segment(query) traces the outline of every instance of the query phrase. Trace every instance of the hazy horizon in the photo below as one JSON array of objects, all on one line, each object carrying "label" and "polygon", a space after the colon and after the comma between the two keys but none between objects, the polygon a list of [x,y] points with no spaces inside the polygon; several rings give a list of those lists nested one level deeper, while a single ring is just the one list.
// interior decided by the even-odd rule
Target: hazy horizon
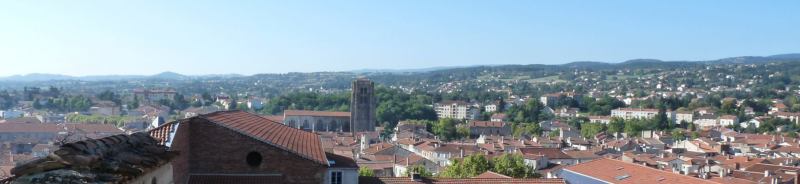
[{"label": "hazy horizon", "polygon": [[[491,66],[514,65],[521,65],[540,64],[538,63],[519,63],[517,64],[483,64],[469,65],[447,66],[418,67],[416,68],[367,68],[347,70],[332,71],[299,71],[277,72],[265,72],[248,74],[238,73],[209,73],[189,74],[166,70],[164,71],[159,71],[152,73],[117,74],[110,73],[106,74],[73,75],[57,73],[46,73],[36,72],[20,74],[6,75],[0,75],[0,78],[4,77],[19,76],[24,76],[36,74],[57,75],[61,75],[73,77],[82,77],[105,76],[149,76],[167,73],[175,73],[188,76],[197,76],[220,75],[237,75],[248,76],[260,74],[275,74],[298,73],[332,72],[350,72],[373,71],[403,71],[426,70],[430,70],[454,68],[459,68],[479,66]],[[620,61],[597,61],[593,60],[579,61],[571,61],[562,63],[544,64],[542,65],[560,65],[578,62],[597,62],[615,64],[633,60],[646,59],[644,60],[651,59],[660,60],[666,62],[674,62],[676,61],[663,60],[656,58],[634,58]],[[732,56],[706,60],[682,60],[680,61],[694,62],[698,62],[737,57],[750,57],[752,56]],[[782,54],[777,54],[757,56],[752,57],[764,57],[787,54],[800,54],[800,53],[784,53]]]},{"label": "hazy horizon", "polygon": [[552,2],[504,1],[482,2],[448,1],[408,1],[386,2],[360,1],[336,2],[313,1],[270,2],[140,1],[134,2],[74,1],[7,1],[0,4],[0,59],[0,77],[38,73],[79,76],[114,75],[149,75],[169,71],[187,75],[283,73],[296,72],[348,71],[370,69],[408,70],[424,68],[511,64],[562,64],[577,61],[597,61],[615,63],[633,59],[687,60],[696,61],[742,56],[762,56],[797,53],[800,34],[796,34],[800,17],[794,10],[800,3],[795,1],[770,2],[730,1],[725,3],[686,1],[654,2],[625,1],[603,2],[564,1]]}]

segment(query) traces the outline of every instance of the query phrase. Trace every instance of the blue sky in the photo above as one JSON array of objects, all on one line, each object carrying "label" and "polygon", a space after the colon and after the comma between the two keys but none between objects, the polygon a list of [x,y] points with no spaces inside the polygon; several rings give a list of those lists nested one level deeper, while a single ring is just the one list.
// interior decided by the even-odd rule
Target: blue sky
[{"label": "blue sky", "polygon": [[668,60],[701,60],[750,55],[758,56],[800,52],[800,1],[463,1],[426,0],[376,1],[209,1],[188,0],[159,1],[0,1],[0,76],[31,73],[53,73],[73,75],[122,74],[151,74],[167,71],[189,74],[237,73],[242,74],[329,71],[342,71],[368,68],[375,69],[401,69],[488,64],[557,64],[585,60],[615,62],[639,58],[652,58]]}]

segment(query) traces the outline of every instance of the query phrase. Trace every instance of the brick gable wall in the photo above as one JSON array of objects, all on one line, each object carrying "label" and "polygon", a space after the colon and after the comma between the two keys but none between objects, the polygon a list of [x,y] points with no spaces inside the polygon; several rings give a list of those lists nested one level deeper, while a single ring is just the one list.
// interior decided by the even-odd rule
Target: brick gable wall
[{"label": "brick gable wall", "polygon": [[[175,183],[186,183],[189,173],[198,174],[273,174],[280,173],[283,180],[279,183],[321,183],[327,167],[294,154],[226,128],[200,119],[195,119],[188,123],[183,123],[179,126],[173,145],[173,149],[181,151],[181,155],[175,161]],[[247,164],[245,156],[252,151],[260,153],[264,159],[260,167],[252,167]]]}]

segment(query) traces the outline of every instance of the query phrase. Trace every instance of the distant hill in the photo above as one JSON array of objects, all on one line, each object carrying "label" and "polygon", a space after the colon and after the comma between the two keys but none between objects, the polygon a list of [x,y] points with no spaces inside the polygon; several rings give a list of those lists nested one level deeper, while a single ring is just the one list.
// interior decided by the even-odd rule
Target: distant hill
[{"label": "distant hill", "polygon": [[725,58],[716,60],[706,61],[706,63],[713,64],[749,64],[767,62],[772,62],[795,61],[800,61],[800,54],[796,53],[790,54],[784,54],[768,56],[745,56]]},{"label": "distant hill", "polygon": [[178,73],[167,71],[168,72],[164,72],[149,76],[149,78],[162,79],[180,80],[190,78],[189,76],[183,75]]},{"label": "distant hill", "polygon": [[363,69],[347,71],[348,72],[357,73],[355,74],[374,73],[397,73],[395,74],[404,73],[418,73],[449,69],[460,68],[471,67],[475,67],[473,66],[446,66],[444,67],[431,67],[427,68],[407,69]]},{"label": "distant hill", "polygon": [[11,81],[36,81],[55,80],[70,80],[74,77],[71,76],[55,74],[48,74],[34,73],[30,73],[32,74],[20,75],[15,75],[7,77],[0,78],[0,80]]},{"label": "distant hill", "polygon": [[[559,71],[571,69],[639,69],[673,67],[686,68],[714,64],[747,64],[769,62],[800,62],[800,53],[791,53],[789,54],[783,54],[767,56],[745,56],[725,58],[705,61],[666,61],[655,59],[634,59],[616,63],[593,61],[580,61],[557,65],[532,64],[492,65],[454,66],[436,67],[412,69],[364,69],[341,72],[312,72],[307,74],[349,73],[348,74],[377,76],[384,75],[391,77],[396,74],[403,75],[414,74],[416,78],[423,79],[431,77],[448,76],[452,73],[460,73],[466,76],[478,75],[483,71],[525,72],[548,71]],[[226,78],[249,77],[244,75],[234,74],[190,75],[185,75],[173,72],[168,71],[152,75],[107,75],[85,76],[71,76],[55,74],[49,74],[35,73],[23,75],[17,75],[5,77],[0,77],[0,81],[18,81],[23,82],[40,81],[63,80],[100,81],[105,81],[139,79],[182,80],[208,78]],[[258,77],[271,76],[271,74],[260,74],[252,75],[252,77]]]},{"label": "distant hill", "polygon": [[168,71],[152,75],[104,75],[82,76],[72,76],[56,74],[43,74],[35,73],[23,75],[16,75],[5,77],[0,77],[0,81],[32,82],[37,81],[45,81],[68,80],[93,81],[109,81],[120,80],[143,79],[179,80],[202,78],[223,78],[244,77],[244,75],[234,74],[218,74],[206,75],[190,76]]}]

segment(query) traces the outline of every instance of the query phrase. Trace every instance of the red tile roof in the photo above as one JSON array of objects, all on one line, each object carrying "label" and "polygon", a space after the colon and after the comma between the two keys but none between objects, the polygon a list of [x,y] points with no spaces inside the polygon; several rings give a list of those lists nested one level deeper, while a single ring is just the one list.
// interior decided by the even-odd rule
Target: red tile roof
[{"label": "red tile roof", "polygon": [[350,112],[345,112],[325,111],[317,111],[297,110],[285,110],[284,112],[284,116],[321,116],[342,117],[350,117]]},{"label": "red tile roof", "polygon": [[572,157],[562,151],[561,149],[557,148],[519,148],[519,151],[524,155],[542,155],[548,158],[549,159],[573,159]]},{"label": "red tile roof", "polygon": [[327,166],[328,162],[322,146],[321,138],[316,134],[287,126],[255,114],[242,111],[219,111],[165,124],[150,131],[151,136],[161,141],[162,144],[169,140],[169,133],[174,129],[176,124],[187,123],[189,119],[199,118],[232,130],[265,143],[293,153],[305,158]]},{"label": "red tile roof", "polygon": [[263,116],[266,118],[273,121],[278,122],[283,122],[284,118],[284,116],[274,115],[270,115],[268,116]]},{"label": "red tile roof", "polygon": [[528,178],[524,179],[520,178],[460,178],[462,179],[454,178],[424,178],[419,181],[415,181],[408,177],[359,177],[359,183],[362,184],[563,184],[565,183],[563,179],[540,179]]},{"label": "red tile roof", "polygon": [[659,110],[659,109],[641,108],[619,108],[617,109],[613,109],[615,110],[624,111],[641,112],[658,112]]},{"label": "red tile roof", "polygon": [[65,124],[67,129],[71,131],[79,130],[86,133],[109,133],[118,134],[125,133],[122,130],[111,124],[97,124],[75,123],[71,123],[69,124]]},{"label": "red tile roof", "polygon": [[490,171],[487,171],[477,176],[473,177],[474,178],[512,178],[512,177],[504,175]]},{"label": "red tile roof", "polygon": [[[622,161],[604,158],[602,158],[580,164],[565,167],[562,172],[569,171],[577,173],[597,179],[609,182],[620,184],[658,183],[690,183],[694,184],[713,183],[718,183],[712,181],[673,173],[652,168],[636,164],[628,163]],[[628,176],[622,179],[616,179],[623,176]]]},{"label": "red tile roof", "polygon": [[149,131],[150,136],[154,138],[158,141],[159,141],[159,144],[163,145],[171,139],[170,134],[172,132],[176,130],[178,125],[177,121],[172,122],[166,123]]},{"label": "red tile roof", "polygon": [[323,150],[320,137],[316,134],[287,126],[277,122],[270,120],[258,115],[242,111],[220,111],[200,116],[198,117],[205,119],[222,126],[259,140],[282,149],[292,152],[310,160],[318,162],[324,165],[329,165]]},{"label": "red tile roof", "polygon": [[469,123],[469,127],[504,127],[506,123],[502,122],[482,121],[472,121]]},{"label": "red tile roof", "polygon": [[28,123],[0,123],[0,132],[49,132],[54,133],[61,132],[65,132],[64,128],[54,124]]}]

